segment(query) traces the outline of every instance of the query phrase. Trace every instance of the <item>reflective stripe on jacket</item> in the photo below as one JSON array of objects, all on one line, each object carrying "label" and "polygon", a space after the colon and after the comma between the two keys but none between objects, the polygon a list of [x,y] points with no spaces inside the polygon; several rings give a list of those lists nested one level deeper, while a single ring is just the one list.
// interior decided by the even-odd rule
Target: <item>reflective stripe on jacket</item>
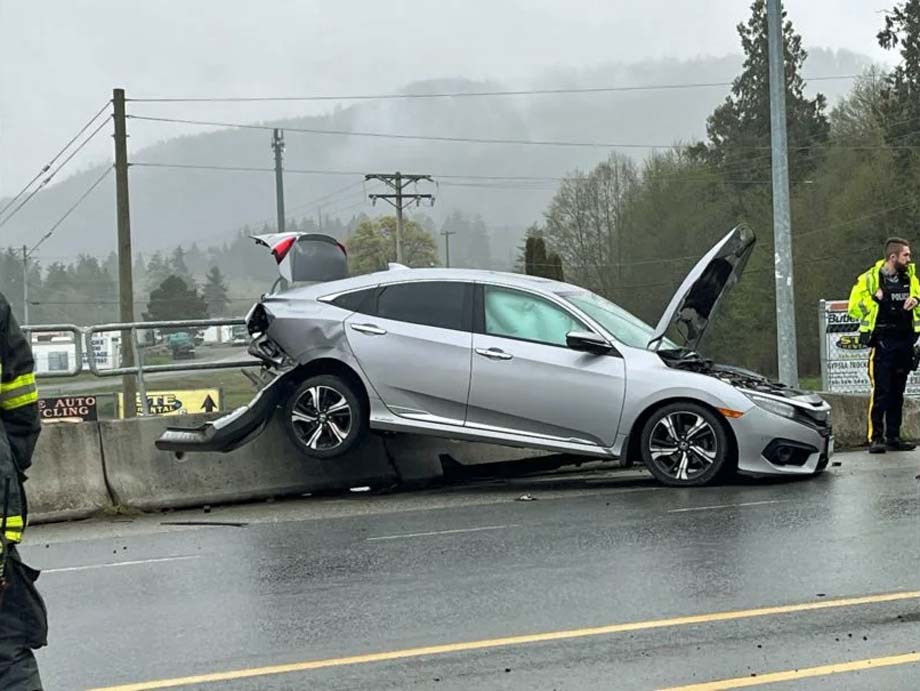
[{"label": "reflective stripe on jacket", "polygon": [[[5,297],[0,294],[0,514],[3,510],[4,490],[9,480],[8,510],[5,519],[5,536],[12,543],[20,542],[27,521],[26,506],[23,485],[41,429],[32,350],[29,341],[20,328]],[[0,526],[4,517],[0,515]]]},{"label": "reflective stripe on jacket", "polygon": [[[874,331],[879,310],[879,304],[874,297],[879,288],[879,273],[886,260],[880,260],[867,271],[859,276],[851,291],[848,306],[848,314],[859,323],[859,331],[870,333]],[[908,274],[910,281],[910,295],[920,301],[920,281],[917,276],[915,267],[912,262],[908,267]],[[913,329],[915,333],[920,333],[920,305],[913,310]]]}]

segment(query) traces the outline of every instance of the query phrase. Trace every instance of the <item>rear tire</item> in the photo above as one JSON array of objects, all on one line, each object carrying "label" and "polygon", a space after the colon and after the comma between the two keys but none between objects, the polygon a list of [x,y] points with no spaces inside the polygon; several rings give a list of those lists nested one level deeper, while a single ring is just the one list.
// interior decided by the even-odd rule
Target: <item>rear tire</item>
[{"label": "rear tire", "polygon": [[726,466],[732,447],[723,422],[716,413],[702,405],[689,401],[670,404],[655,411],[646,422],[641,432],[640,441],[642,460],[651,473],[663,484],[681,487],[705,485],[717,478]]},{"label": "rear tire", "polygon": [[316,375],[308,378],[291,393],[283,407],[283,420],[285,429],[299,451],[307,456],[320,459],[333,459],[347,454],[366,438],[368,431],[368,410],[363,398],[347,380],[334,375]]}]

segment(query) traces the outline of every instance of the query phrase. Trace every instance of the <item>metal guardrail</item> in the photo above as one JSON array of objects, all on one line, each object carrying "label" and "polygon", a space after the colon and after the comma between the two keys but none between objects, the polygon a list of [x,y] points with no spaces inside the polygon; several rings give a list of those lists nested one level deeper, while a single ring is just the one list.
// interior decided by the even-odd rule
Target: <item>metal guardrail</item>
[{"label": "metal guardrail", "polygon": [[[156,330],[186,330],[201,329],[218,326],[245,326],[245,320],[240,318],[198,320],[178,320],[147,322],[111,323],[80,328],[74,325],[24,325],[23,330],[31,341],[31,333],[54,332],[73,332],[76,355],[74,366],[63,372],[41,372],[38,376],[42,378],[63,378],[76,376],[84,372],[83,357],[85,352],[88,371],[99,378],[135,375],[143,414],[149,416],[149,406],[144,378],[145,374],[226,369],[257,366],[261,364],[258,360],[251,358],[211,362],[194,362],[152,365],[144,366],[144,347],[138,343],[138,332]],[[105,368],[99,366],[92,344],[94,334],[118,332],[131,341],[134,366]]]},{"label": "metal guardrail", "polygon": [[67,378],[79,375],[83,370],[84,337],[82,328],[71,324],[55,324],[51,325],[35,325],[23,326],[22,330],[31,345],[32,334],[39,333],[59,333],[63,332],[72,333],[74,338],[75,359],[74,366],[62,371],[56,371],[42,372],[40,376],[44,378]]}]

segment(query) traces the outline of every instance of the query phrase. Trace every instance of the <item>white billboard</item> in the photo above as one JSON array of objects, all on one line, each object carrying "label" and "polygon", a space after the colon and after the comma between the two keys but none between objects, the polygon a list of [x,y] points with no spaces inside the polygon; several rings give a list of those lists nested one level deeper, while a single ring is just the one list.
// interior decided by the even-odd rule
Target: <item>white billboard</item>
[{"label": "white billboard", "polygon": [[[822,300],[819,304],[819,316],[821,347],[822,390],[837,393],[868,394],[870,387],[868,375],[868,365],[869,347],[859,343],[858,323],[847,314],[848,301],[844,300],[828,301]],[[920,373],[912,372],[908,380],[906,394],[910,396],[920,396]]]}]

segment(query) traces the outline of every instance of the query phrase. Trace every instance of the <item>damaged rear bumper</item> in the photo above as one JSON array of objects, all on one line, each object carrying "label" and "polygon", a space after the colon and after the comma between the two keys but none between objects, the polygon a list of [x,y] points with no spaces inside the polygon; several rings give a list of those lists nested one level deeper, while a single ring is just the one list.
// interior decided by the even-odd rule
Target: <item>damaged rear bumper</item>
[{"label": "damaged rear bumper", "polygon": [[258,436],[270,420],[284,389],[280,382],[286,379],[286,375],[279,375],[256,394],[250,403],[216,420],[210,421],[194,428],[168,427],[155,443],[158,449],[175,453],[179,455],[189,452],[230,452],[244,445]]}]

